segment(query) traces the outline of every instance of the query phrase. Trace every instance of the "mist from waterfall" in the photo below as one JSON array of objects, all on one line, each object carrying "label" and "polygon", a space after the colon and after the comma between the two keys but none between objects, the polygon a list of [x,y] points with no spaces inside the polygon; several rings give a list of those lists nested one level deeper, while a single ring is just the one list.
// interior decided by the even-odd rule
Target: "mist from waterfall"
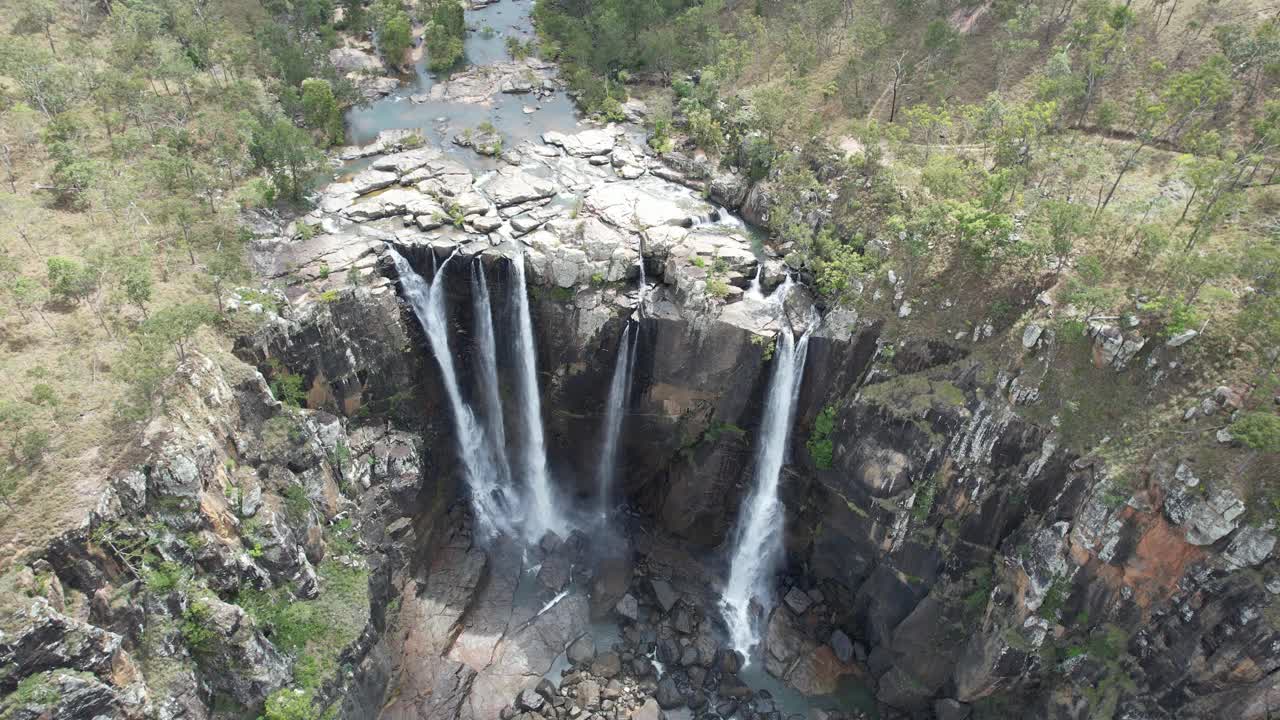
[{"label": "mist from waterfall", "polygon": [[750,494],[740,509],[729,578],[721,599],[721,610],[729,630],[731,646],[750,662],[751,650],[759,642],[759,629],[751,604],[755,598],[767,609],[771,592],[770,575],[782,545],[783,517],[778,491],[781,470],[786,458],[791,426],[807,352],[812,323],[797,343],[790,328],[784,325],[777,338],[770,381],[757,445],[754,484]]},{"label": "mist from waterfall", "polygon": [[423,279],[399,253],[388,246],[387,251],[394,263],[404,292],[422,328],[441,371],[441,377],[450,406],[461,460],[479,534],[488,537],[511,530],[504,487],[499,481],[499,469],[495,467],[493,454],[486,442],[487,436],[461,395],[449,339],[443,277],[455,255],[451,255],[439,267],[430,283]]},{"label": "mist from waterfall", "polygon": [[517,468],[529,492],[529,506],[524,529],[527,537],[536,543],[548,529],[564,537],[568,523],[556,502],[548,471],[536,363],[536,348],[534,342],[525,275],[525,259],[522,253],[512,259],[515,281],[512,290],[518,330],[516,350],[518,370],[517,391],[523,434],[523,440]]},{"label": "mist from waterfall", "polygon": [[497,367],[496,340],[493,322],[490,296],[481,259],[477,256],[471,265],[471,282],[476,344],[479,364],[478,376],[485,421],[485,429],[489,439],[489,449],[499,474],[499,482],[509,487],[511,474],[506,455],[507,446]]},{"label": "mist from waterfall", "polygon": [[638,323],[628,323],[620,340],[609,390],[598,468],[598,497],[601,518],[607,518],[613,502],[613,492],[618,461],[618,446],[625,412],[629,402],[634,360],[635,335],[638,328]]}]

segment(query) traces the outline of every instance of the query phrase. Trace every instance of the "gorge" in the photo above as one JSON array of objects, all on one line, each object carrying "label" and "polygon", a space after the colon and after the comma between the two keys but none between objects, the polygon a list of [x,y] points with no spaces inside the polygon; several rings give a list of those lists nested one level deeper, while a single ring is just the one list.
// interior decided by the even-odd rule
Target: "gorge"
[{"label": "gorge", "polygon": [[[1018,308],[1033,320],[981,318],[970,331],[902,329],[911,307],[879,317],[823,298],[813,269],[789,265],[781,244],[753,226],[770,211],[770,183],[676,152],[659,155],[646,144],[643,103],[627,103],[628,121],[602,124],[576,117],[552,62],[504,59],[493,36],[470,32],[463,69],[433,78],[423,64],[393,92],[349,113],[350,137],[305,215],[245,211],[255,275],[281,287],[273,294],[237,289],[231,312],[261,320],[224,355],[191,353],[167,388],[170,400],[116,464],[90,518],[29,557],[0,598],[11,617],[0,630],[0,691],[16,693],[35,677],[57,689],[56,698],[0,704],[0,718],[284,718],[294,703],[306,717],[465,720],[771,720],[1264,717],[1280,703],[1274,523],[1252,521],[1231,489],[1208,490],[1175,446],[1156,453],[1137,480],[1112,473],[1104,453],[1079,454],[1064,441],[1061,418],[1035,416],[1026,398],[1069,342],[1044,326],[1040,287]],[[467,10],[468,23],[514,38],[530,34],[529,0],[496,0]],[[1083,342],[1109,377],[1120,373],[1129,330],[1098,324]],[[1180,362],[1179,347],[1153,343],[1128,371],[1146,388]],[[1213,423],[1234,401],[1216,390],[1186,422]],[[303,643],[290,640],[300,614],[323,629]],[[858,291],[890,297],[901,286],[893,279]],[[492,132],[499,152],[480,153],[477,135]],[[297,407],[280,390],[298,385]]]}]

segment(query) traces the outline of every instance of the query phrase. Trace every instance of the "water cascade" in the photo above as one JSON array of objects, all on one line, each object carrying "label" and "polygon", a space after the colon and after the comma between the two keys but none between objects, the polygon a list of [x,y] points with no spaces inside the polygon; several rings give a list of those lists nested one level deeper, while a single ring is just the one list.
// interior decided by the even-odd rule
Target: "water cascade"
[{"label": "water cascade", "polygon": [[769,578],[773,563],[781,548],[783,516],[778,491],[780,473],[785,460],[793,413],[804,368],[811,326],[797,342],[788,326],[779,333],[757,448],[754,487],[741,508],[734,538],[734,548],[729,579],[721,599],[721,609],[729,630],[731,645],[750,661],[750,650],[759,642],[759,631],[751,606],[753,598],[767,599],[770,591]]},{"label": "water cascade", "polygon": [[611,505],[618,458],[618,443],[622,428],[625,411],[629,401],[635,341],[634,336],[638,327],[637,323],[629,323],[622,335],[618,350],[608,396],[607,407],[598,471],[598,493],[601,517],[606,519]]},{"label": "water cascade", "polygon": [[452,353],[449,344],[443,276],[454,256],[450,255],[439,267],[431,283],[427,283],[398,252],[388,246],[387,251],[394,263],[404,292],[427,338],[433,354],[440,366],[441,376],[452,413],[455,433],[459,447],[459,454],[479,533],[486,537],[511,530],[503,487],[498,481],[498,471],[494,466],[491,452],[485,446],[485,435],[474,415],[461,396]]},{"label": "water cascade", "polygon": [[509,486],[510,470],[506,457],[506,442],[503,409],[500,397],[496,355],[496,343],[489,292],[481,259],[477,256],[471,266],[472,294],[475,334],[480,366],[478,376],[489,445],[489,450],[503,486]]},{"label": "water cascade", "polygon": [[536,353],[526,287],[524,255],[520,253],[512,262],[516,282],[512,289],[518,328],[516,352],[518,365],[517,394],[520,407],[520,417],[524,432],[519,464],[519,475],[524,481],[529,492],[529,513],[526,517],[525,531],[528,538],[536,542],[548,529],[564,537],[567,523],[556,503],[548,472],[536,364]]},{"label": "water cascade", "polygon": [[749,298],[758,299],[763,298],[761,282],[763,269],[763,263],[758,263],[757,268],[746,294]]}]

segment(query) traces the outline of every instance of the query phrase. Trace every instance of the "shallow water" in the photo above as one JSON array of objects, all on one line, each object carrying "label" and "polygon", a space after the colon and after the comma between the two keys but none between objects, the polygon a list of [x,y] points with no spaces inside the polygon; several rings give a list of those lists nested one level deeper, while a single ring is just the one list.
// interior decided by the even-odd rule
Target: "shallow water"
[{"label": "shallow water", "polygon": [[[392,94],[350,110],[347,115],[348,144],[362,145],[373,141],[380,131],[404,128],[417,129],[428,139],[473,171],[482,172],[498,168],[500,161],[451,144],[453,136],[488,121],[498,128],[508,148],[527,140],[537,141],[548,130],[573,131],[578,125],[579,117],[572,100],[562,91],[540,99],[534,94],[496,94],[490,106],[440,101],[412,102],[411,96],[429,93],[438,80],[427,68],[425,57],[415,64],[413,74]],[[525,0],[505,0],[480,9],[465,11],[468,31],[465,43],[465,60],[454,72],[475,65],[485,65],[509,60],[505,45],[508,35],[528,39],[532,37],[530,13],[533,4]],[[526,107],[536,109],[531,114],[524,113]]]}]

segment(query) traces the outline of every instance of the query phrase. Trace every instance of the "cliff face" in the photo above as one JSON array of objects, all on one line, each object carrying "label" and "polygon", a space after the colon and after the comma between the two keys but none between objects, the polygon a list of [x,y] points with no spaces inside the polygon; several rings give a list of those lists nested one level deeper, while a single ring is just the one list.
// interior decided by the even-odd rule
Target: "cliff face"
[{"label": "cliff face", "polygon": [[[336,709],[345,717],[568,717],[572,705],[604,718],[675,702],[769,714],[738,676],[737,659],[722,646],[715,604],[730,532],[753,475],[753,450],[779,321],[804,329],[813,303],[802,288],[779,307],[741,292],[753,262],[737,252],[722,275],[728,298],[711,297],[707,266],[730,246],[675,225],[688,211],[651,206],[659,221],[631,232],[599,220],[628,203],[599,196],[581,225],[553,226],[526,250],[550,464],[564,495],[584,502],[594,491],[606,398],[621,336],[630,321],[638,324],[634,385],[622,439],[622,491],[633,513],[617,527],[546,540],[534,548],[479,544],[472,535],[447,401],[421,329],[398,295],[380,248],[394,242],[423,276],[458,251],[445,281],[456,363],[468,393],[476,388],[470,262],[483,263],[503,349],[510,345],[513,244],[461,231],[405,237],[357,224],[336,261],[334,234],[289,250],[305,269],[328,257],[322,277],[360,276],[355,286],[300,298],[239,343],[236,359],[195,356],[186,364],[141,440],[110,473],[113,488],[84,525],[3,578],[0,677],[2,717],[243,717],[291,700]],[[1279,592],[1271,525],[1246,525],[1242,499],[1221,483],[1210,489],[1178,447],[1143,460],[1138,477],[1115,478],[1107,459],[1064,451],[1063,429],[1026,411],[1037,354],[1056,341],[1038,334],[1004,359],[929,339],[884,337],[883,327],[837,309],[813,332],[782,484],[787,556],[765,626],[765,669],[806,694],[826,697],[855,677],[888,717],[1264,717],[1277,702],[1274,597]],[[617,642],[569,654],[573,680],[548,690],[539,681],[596,618],[619,623]],[[1091,343],[1110,374],[1126,343],[1099,329]],[[1194,410],[1206,419],[1234,402],[1228,388]],[[634,258],[642,258],[649,282],[644,312],[639,313]],[[1164,361],[1125,371],[1147,384]],[[664,686],[647,658],[653,654],[674,671]],[[765,291],[781,280],[776,266],[765,265]],[[501,376],[510,377],[514,359],[500,348]]]}]

